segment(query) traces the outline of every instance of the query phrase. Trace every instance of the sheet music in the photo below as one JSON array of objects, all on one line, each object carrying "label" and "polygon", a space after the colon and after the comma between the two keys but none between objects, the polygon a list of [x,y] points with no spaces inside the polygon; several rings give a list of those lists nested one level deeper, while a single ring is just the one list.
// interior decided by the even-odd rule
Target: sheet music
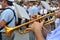
[{"label": "sheet music", "polygon": [[30,19],[30,18],[25,9],[19,5],[15,3],[13,3],[15,7],[18,17],[24,19]]}]

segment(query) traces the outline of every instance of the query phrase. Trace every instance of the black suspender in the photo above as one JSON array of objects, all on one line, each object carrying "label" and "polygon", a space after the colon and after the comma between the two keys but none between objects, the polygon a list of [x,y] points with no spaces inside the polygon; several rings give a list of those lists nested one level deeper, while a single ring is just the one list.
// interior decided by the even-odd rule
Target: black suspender
[{"label": "black suspender", "polygon": [[[16,20],[16,15],[14,10],[10,8],[6,8],[1,10],[5,10],[8,9],[12,10],[13,14],[14,12],[14,17],[8,22],[5,24],[7,25],[12,22],[12,21],[14,18],[15,16],[15,22]],[[4,27],[1,27],[3,28],[0,28],[1,31]]]},{"label": "black suspender", "polygon": [[16,15],[14,10],[10,8],[5,8],[8,9],[12,10],[13,14],[14,12],[14,17],[8,22],[5,24],[7,25],[12,22],[12,21],[14,18],[15,16],[15,22],[16,20]]}]

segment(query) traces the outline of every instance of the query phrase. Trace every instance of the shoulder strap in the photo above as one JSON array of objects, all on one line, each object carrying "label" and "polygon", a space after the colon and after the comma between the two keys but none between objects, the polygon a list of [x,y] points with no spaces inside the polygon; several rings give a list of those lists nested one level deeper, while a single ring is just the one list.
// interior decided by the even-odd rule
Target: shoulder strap
[{"label": "shoulder strap", "polygon": [[8,9],[12,10],[14,14],[14,16],[10,21],[5,24],[8,25],[11,21],[12,23],[12,21],[14,18],[15,16],[15,21],[16,19],[16,15],[14,10],[10,8],[7,8],[4,10]]},{"label": "shoulder strap", "polygon": [[[0,10],[4,10],[9,9],[13,11],[14,15],[14,16],[10,21],[5,24],[8,25],[14,18],[15,16],[15,21],[16,19],[15,11],[13,9],[9,8],[4,8],[6,9],[0,9]],[[4,27],[1,27],[3,28],[0,28],[1,31]]]},{"label": "shoulder strap", "polygon": [[16,15],[14,10],[10,8],[5,8],[8,9],[9,9],[13,11],[15,17],[16,19]]}]

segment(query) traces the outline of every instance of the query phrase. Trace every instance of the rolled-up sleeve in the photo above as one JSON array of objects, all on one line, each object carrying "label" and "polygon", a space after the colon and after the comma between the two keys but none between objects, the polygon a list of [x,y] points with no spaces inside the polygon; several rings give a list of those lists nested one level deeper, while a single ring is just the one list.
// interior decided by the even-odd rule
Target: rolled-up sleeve
[{"label": "rolled-up sleeve", "polygon": [[13,12],[9,9],[6,10],[1,13],[2,18],[1,16],[1,20],[5,20],[3,21],[9,22],[12,18],[13,16]]}]

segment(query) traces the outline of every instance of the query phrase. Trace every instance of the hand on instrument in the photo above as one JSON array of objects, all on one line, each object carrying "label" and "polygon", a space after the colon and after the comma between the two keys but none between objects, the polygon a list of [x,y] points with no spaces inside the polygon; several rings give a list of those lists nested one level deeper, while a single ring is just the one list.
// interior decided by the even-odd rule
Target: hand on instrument
[{"label": "hand on instrument", "polygon": [[41,31],[44,23],[44,21],[40,22],[42,23],[36,22],[35,22],[28,26],[30,27],[25,30],[30,30],[34,31],[32,32]]},{"label": "hand on instrument", "polygon": [[34,15],[29,19],[31,20],[35,19],[41,16],[39,15]]}]

